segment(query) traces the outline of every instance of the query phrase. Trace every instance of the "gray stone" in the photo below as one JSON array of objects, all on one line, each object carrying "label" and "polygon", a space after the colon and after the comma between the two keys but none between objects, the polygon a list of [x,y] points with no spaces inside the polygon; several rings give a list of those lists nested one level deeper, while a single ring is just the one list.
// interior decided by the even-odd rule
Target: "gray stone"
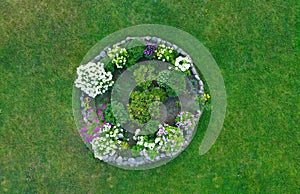
[{"label": "gray stone", "polygon": [[122,45],[126,43],[126,42],[127,41],[123,40],[119,43]]},{"label": "gray stone", "polygon": [[167,41],[162,40],[161,43],[162,44],[164,44],[165,46],[166,42]]},{"label": "gray stone", "polygon": [[122,163],[123,159],[120,155],[116,160],[117,163],[120,164]]},{"label": "gray stone", "polygon": [[155,157],[155,160],[160,160],[160,156],[159,155]]},{"label": "gray stone", "polygon": [[138,157],[135,159],[137,163],[139,163],[143,161],[143,158],[142,157]]},{"label": "gray stone", "polygon": [[198,90],[199,95],[200,94],[204,94],[204,91],[202,90]]},{"label": "gray stone", "polygon": [[184,51],[182,51],[181,54],[185,56],[189,55]]},{"label": "gray stone", "polygon": [[166,42],[166,46],[171,47],[173,45],[169,42]]},{"label": "gray stone", "polygon": [[103,161],[107,161],[108,159],[108,155],[103,155],[102,157]]},{"label": "gray stone", "polygon": [[203,86],[203,83],[201,79],[199,82],[199,86]]},{"label": "gray stone", "polygon": [[150,41],[151,39],[151,37],[150,36],[146,36],[145,39],[146,41]]},{"label": "gray stone", "polygon": [[112,47],[108,46],[103,49],[105,51],[106,51]]},{"label": "gray stone", "polygon": [[200,81],[200,77],[197,75],[195,75],[195,78],[199,81]]},{"label": "gray stone", "polygon": [[173,50],[177,50],[178,48],[178,46],[174,44],[171,46],[175,49]]},{"label": "gray stone", "polygon": [[133,37],[126,37],[126,39],[125,39],[127,42],[134,39]]},{"label": "gray stone", "polygon": [[135,159],[133,158],[129,158],[128,161],[130,164],[134,164],[135,163]]},{"label": "gray stone", "polygon": [[95,62],[99,61],[101,59],[100,55],[98,55],[92,60]]},{"label": "gray stone", "polygon": [[160,44],[162,40],[161,38],[157,38],[157,42],[155,43]]},{"label": "gray stone", "polygon": [[197,75],[197,71],[193,66],[192,69],[191,69],[193,74],[196,75]]},{"label": "gray stone", "polygon": [[178,54],[179,53],[182,53],[183,51],[183,50],[179,48],[180,49],[177,49]]},{"label": "gray stone", "polygon": [[157,37],[152,37],[151,41],[155,43],[157,43]]},{"label": "gray stone", "polygon": [[202,91],[204,91],[204,89],[203,85],[200,85],[199,89]]},{"label": "gray stone", "polygon": [[102,58],[104,58],[106,56],[106,52],[105,51],[101,51],[103,52],[100,52],[99,56]]}]

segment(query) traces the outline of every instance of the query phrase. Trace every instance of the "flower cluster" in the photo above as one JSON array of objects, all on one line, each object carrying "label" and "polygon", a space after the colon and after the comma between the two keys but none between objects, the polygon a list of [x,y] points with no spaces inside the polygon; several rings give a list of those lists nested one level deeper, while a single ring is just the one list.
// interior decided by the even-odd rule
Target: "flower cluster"
[{"label": "flower cluster", "polygon": [[157,49],[159,47],[157,45],[153,44],[147,42],[146,45],[145,49],[144,50],[144,54],[147,56],[152,56]]},{"label": "flower cluster", "polygon": [[103,137],[98,137],[94,139],[93,139],[92,143],[91,141],[92,149],[93,149],[95,158],[102,160],[104,155],[113,155],[117,152],[115,151],[121,148],[111,139]]},{"label": "flower cluster", "polygon": [[85,142],[90,142],[95,138],[100,136],[101,129],[99,125],[100,121],[97,117],[97,116],[94,109],[90,107],[89,103],[89,99],[87,96],[82,103],[84,107],[84,111],[88,112],[87,113],[87,114],[80,122],[82,126],[80,130],[79,131],[81,137],[83,137]]},{"label": "flower cluster", "polygon": [[155,140],[156,145],[155,151],[158,153],[163,151],[164,152],[171,153],[176,151],[180,149],[181,146],[184,141],[183,131],[179,128],[178,127],[170,126],[166,124],[162,125],[159,125],[159,130],[156,134],[157,136]]},{"label": "flower cluster", "polygon": [[155,52],[156,54],[157,59],[162,60],[164,63],[165,61],[173,63],[174,61],[174,54],[176,54],[173,47],[168,47],[163,44],[160,44]]},{"label": "flower cluster", "polygon": [[191,114],[193,113],[187,112],[181,112],[177,115],[176,122],[176,126],[186,131],[190,130],[194,128],[196,123],[195,120],[195,115]]},{"label": "flower cluster", "polygon": [[161,123],[158,127],[158,130],[155,135],[155,139],[148,136],[140,136],[136,133],[133,139],[137,141],[136,149],[140,150],[140,155],[144,156],[147,160],[152,160],[158,155],[162,152],[171,153],[176,151],[180,149],[185,139],[184,140],[183,132],[180,128],[172,126],[170,126],[167,124],[161,125]]},{"label": "flower cluster", "polygon": [[203,99],[205,102],[209,100],[210,99],[210,95],[206,93],[204,93],[204,98]]},{"label": "flower cluster", "polygon": [[119,46],[114,46],[113,49],[108,49],[108,53],[107,51],[108,56],[112,59],[112,63],[118,68],[123,68],[125,66],[128,59],[128,53],[126,49],[125,48],[117,47]]},{"label": "flower cluster", "polygon": [[175,69],[178,70],[178,69],[182,71],[183,72],[187,71],[191,66],[192,61],[187,56],[185,57],[180,56],[176,58],[175,65]]},{"label": "flower cluster", "polygon": [[77,71],[78,77],[75,82],[75,86],[83,91],[91,97],[93,98],[97,96],[98,94],[102,94],[106,92],[107,91],[109,86],[112,86],[114,82],[111,77],[113,77],[111,72],[106,72],[104,68],[104,64],[99,62],[96,63],[90,62],[85,65],[82,65],[77,68]]},{"label": "flower cluster", "polygon": [[129,140],[125,138],[124,131],[125,133],[124,129],[120,128],[120,125],[114,126],[109,123],[104,122],[104,123],[101,129],[101,133],[100,137],[97,137],[93,139],[91,143],[95,158],[102,160],[104,155],[114,155],[116,152],[116,150],[120,150],[123,143]]}]

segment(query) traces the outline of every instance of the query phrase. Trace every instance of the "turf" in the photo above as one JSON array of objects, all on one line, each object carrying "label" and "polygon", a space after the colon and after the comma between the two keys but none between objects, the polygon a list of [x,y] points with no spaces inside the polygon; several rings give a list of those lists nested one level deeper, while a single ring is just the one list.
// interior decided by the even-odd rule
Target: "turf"
[{"label": "turf", "polygon": [[[300,5],[295,0],[257,1],[218,0],[194,1],[159,1],[134,1],[130,0],[82,1],[25,1],[3,0],[0,4],[0,193],[236,193],[300,193],[299,158],[300,138],[299,93],[300,52],[299,25]],[[107,35],[123,28],[144,23],[153,23],[173,26],[192,34],[208,48],[219,66],[223,75],[227,94],[227,111],[223,129],[218,139],[211,150],[203,156],[199,156],[198,150],[209,115],[203,114],[200,128],[190,146],[177,158],[166,165],[152,170],[140,171],[126,171],[108,165],[93,158],[78,135],[72,113],[72,89],[77,67],[90,48]]]}]

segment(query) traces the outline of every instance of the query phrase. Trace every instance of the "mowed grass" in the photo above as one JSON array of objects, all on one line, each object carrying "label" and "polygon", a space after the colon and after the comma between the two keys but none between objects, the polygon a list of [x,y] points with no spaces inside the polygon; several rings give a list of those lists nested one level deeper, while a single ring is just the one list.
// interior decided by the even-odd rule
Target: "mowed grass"
[{"label": "mowed grass", "polygon": [[[113,1],[53,1],[21,1],[5,0],[0,2],[0,193],[298,193],[300,184],[299,173],[299,150],[300,146],[299,121],[299,74],[300,70],[299,59],[299,13],[300,6],[298,1],[227,1],[223,0],[209,1],[169,1],[165,0],[133,1],[129,0]],[[208,123],[209,115],[204,114],[197,134],[188,148],[177,158],[165,166],[145,171],[126,171],[108,165],[93,158],[79,137],[72,114],[72,89],[76,74],[76,69],[84,56],[93,45],[109,34],[122,28],[145,23],[152,23],[170,25],[186,31],[200,40],[208,48],[218,64],[225,82],[227,94],[227,111],[223,129],[213,148],[203,156],[199,156],[198,149]]]}]

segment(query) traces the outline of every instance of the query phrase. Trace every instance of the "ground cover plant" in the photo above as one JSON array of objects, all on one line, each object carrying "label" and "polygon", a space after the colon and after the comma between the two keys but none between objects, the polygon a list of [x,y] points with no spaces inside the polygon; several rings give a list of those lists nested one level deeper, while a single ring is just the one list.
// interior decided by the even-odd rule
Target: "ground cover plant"
[{"label": "ground cover plant", "polygon": [[[293,0],[287,1],[170,1],[71,1],[1,1],[0,6],[0,167],[0,193],[297,193],[299,189],[299,167],[298,163],[299,137],[299,14],[299,2]],[[205,131],[209,114],[202,115],[197,133],[189,147],[179,156],[167,165],[152,170],[142,171],[127,171],[99,162],[82,143],[73,120],[71,100],[73,83],[76,77],[76,69],[87,51],[102,38],[115,31],[126,27],[144,23],[155,23],[173,26],[182,29],[196,37],[208,48],[221,69],[225,82],[228,102],[225,122],[221,134],[211,150],[203,156],[198,156],[198,148]]]}]

